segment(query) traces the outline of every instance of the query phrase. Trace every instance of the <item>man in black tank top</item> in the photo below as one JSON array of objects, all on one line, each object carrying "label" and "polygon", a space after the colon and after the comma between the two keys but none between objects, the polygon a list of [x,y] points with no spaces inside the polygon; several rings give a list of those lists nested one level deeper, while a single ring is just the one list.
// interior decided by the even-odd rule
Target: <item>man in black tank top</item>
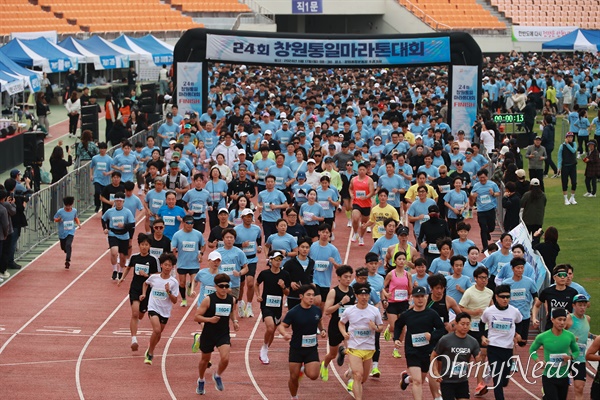
[{"label": "man in black tank top", "polygon": [[217,274],[214,279],[216,292],[206,296],[198,308],[194,318],[195,321],[204,325],[200,338],[200,348],[202,355],[199,365],[199,378],[197,382],[197,386],[196,393],[200,395],[205,394],[205,382],[204,375],[210,361],[212,353],[216,347],[219,351],[220,359],[217,372],[213,374],[216,389],[220,391],[224,390],[221,375],[227,367],[229,362],[230,343],[230,332],[229,323],[233,321],[233,326],[236,333],[239,329],[239,325],[232,312],[235,300],[228,292],[230,285],[230,277],[225,274]]},{"label": "man in black tank top", "polygon": [[453,310],[455,315],[457,315],[461,312],[460,308],[454,299],[445,293],[447,281],[444,275],[438,273],[428,276],[427,281],[431,291],[427,299],[427,307],[432,309],[438,313],[444,324],[447,332],[454,332],[454,322],[450,320],[450,315],[449,310]]},{"label": "man in black tank top", "polygon": [[349,286],[352,280],[353,270],[351,266],[347,265],[342,265],[335,270],[340,283],[328,292],[324,308],[325,313],[331,316],[328,327],[329,343],[330,348],[329,352],[321,363],[320,372],[321,380],[328,381],[328,365],[337,355],[337,362],[339,366],[343,366],[345,355],[345,348],[343,345],[344,338],[339,329],[338,323],[341,315],[347,307],[356,303],[356,297],[352,288]]}]

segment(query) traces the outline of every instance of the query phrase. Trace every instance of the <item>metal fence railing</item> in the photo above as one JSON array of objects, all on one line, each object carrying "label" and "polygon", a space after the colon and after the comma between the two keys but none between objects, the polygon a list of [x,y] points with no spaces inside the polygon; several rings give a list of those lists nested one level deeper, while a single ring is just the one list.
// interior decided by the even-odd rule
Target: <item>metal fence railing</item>
[{"label": "metal fence railing", "polygon": [[[66,196],[72,196],[76,199],[74,206],[78,211],[80,215],[94,208],[94,189],[91,172],[88,161],[69,173],[59,181],[42,189],[31,196],[25,210],[28,226],[22,229],[15,254],[15,259],[17,260],[28,254],[43,242],[57,234],[57,225],[53,220],[56,211],[62,207],[62,199]],[[161,122],[152,125],[146,130],[140,132],[129,138],[132,143],[139,141],[144,143],[149,134],[155,135]],[[120,145],[110,148],[108,154],[112,155]]]}]

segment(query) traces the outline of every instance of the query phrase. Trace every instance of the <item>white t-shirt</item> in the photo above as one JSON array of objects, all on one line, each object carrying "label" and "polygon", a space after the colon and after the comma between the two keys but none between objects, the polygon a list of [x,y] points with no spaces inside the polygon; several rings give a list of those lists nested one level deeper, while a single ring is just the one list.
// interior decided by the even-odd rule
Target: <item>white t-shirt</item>
[{"label": "white t-shirt", "polygon": [[355,304],[345,309],[344,313],[341,315],[340,320],[344,323],[350,322],[347,331],[350,336],[348,343],[348,348],[359,350],[375,350],[375,331],[369,327],[369,321],[373,321],[375,324],[380,325],[383,323],[380,312],[376,307],[369,305],[364,309],[359,309]]},{"label": "white t-shirt", "polygon": [[484,145],[486,153],[491,153],[495,146],[494,147],[494,142],[495,132],[491,130],[485,130],[480,133],[480,138]]},{"label": "white t-shirt", "polygon": [[158,274],[150,276],[145,282],[150,286],[149,292],[148,311],[153,311],[165,318],[169,318],[170,316],[173,304],[170,299],[165,289],[165,284],[169,283],[170,290],[176,298],[179,294],[179,286],[178,281],[173,277],[169,277],[168,279],[164,279]]},{"label": "white t-shirt", "polygon": [[499,310],[494,304],[485,310],[481,317],[481,320],[488,325],[488,333],[489,345],[508,349],[512,349],[514,345],[513,339],[515,332],[515,324],[522,321],[522,316],[518,309],[513,306],[509,305],[506,310]]}]

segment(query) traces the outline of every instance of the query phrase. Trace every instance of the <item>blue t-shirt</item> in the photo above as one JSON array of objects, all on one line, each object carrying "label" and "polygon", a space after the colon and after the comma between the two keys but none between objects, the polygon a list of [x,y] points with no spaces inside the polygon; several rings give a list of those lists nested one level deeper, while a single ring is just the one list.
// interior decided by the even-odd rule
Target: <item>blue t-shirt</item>
[{"label": "blue t-shirt", "polygon": [[466,261],[464,265],[462,275],[466,276],[470,279],[472,283],[475,283],[475,279],[473,275],[475,269],[481,266],[485,266],[481,263],[477,262],[475,266],[471,265],[468,260]]},{"label": "blue t-shirt", "polygon": [[482,261],[483,265],[487,267],[489,271],[490,279],[492,275],[496,276],[501,269],[507,264],[510,265],[510,261],[512,260],[513,256],[511,252],[508,253],[508,255],[503,255],[501,251],[496,251]]},{"label": "blue t-shirt", "polygon": [[[287,145],[290,141],[294,134],[291,130],[285,130],[281,129],[281,130],[276,131],[273,137],[274,139],[280,143],[280,146],[281,152],[286,152],[286,149]],[[264,133],[266,129],[270,129],[271,128],[267,128],[264,130],[261,131]]]},{"label": "blue t-shirt", "polygon": [[412,280],[413,284],[415,283],[419,286],[426,288],[427,292],[428,293],[432,292],[427,281],[428,276],[426,273],[423,278],[418,278],[417,274],[415,273],[416,274],[412,274]]},{"label": "blue t-shirt", "polygon": [[70,235],[75,236],[76,225],[75,220],[78,216],[77,209],[73,207],[70,212],[65,211],[64,208],[60,208],[55,214],[54,218],[61,218],[61,220],[58,224],[58,233],[59,239],[64,239]]},{"label": "blue t-shirt", "polygon": [[214,275],[211,273],[209,268],[203,268],[197,273],[195,277],[195,281],[201,283],[201,287],[197,304],[197,307],[199,307],[203,299],[207,296],[211,294],[216,292],[214,281],[214,277],[220,272],[217,271]]},{"label": "blue t-shirt", "polygon": [[233,273],[235,271],[240,271],[248,262],[247,258],[243,251],[236,247],[232,247],[231,249],[226,249],[225,247],[221,247],[216,250],[220,253],[222,257],[221,263],[219,267],[219,273],[224,273],[230,276],[232,288],[240,288],[240,276],[234,276]]},{"label": "blue t-shirt", "polygon": [[123,167],[123,170],[119,172],[121,172],[121,181],[125,182],[129,181],[134,182],[134,176],[133,172],[138,163],[136,157],[134,153],[130,153],[128,156],[121,154],[115,157],[112,164],[114,166]]},{"label": "blue t-shirt", "polygon": [[453,271],[449,259],[445,260],[443,260],[439,257],[433,260],[429,268],[429,272],[433,274],[438,273],[439,273],[445,276],[451,275]]},{"label": "blue t-shirt", "polygon": [[511,278],[504,281],[502,283],[510,286],[511,292],[510,304],[519,310],[523,317],[523,319],[529,319],[531,315],[530,313],[533,301],[533,294],[537,294],[537,288],[535,282],[531,279],[525,276],[523,276],[520,281],[515,281]]},{"label": "blue t-shirt", "polygon": [[[241,249],[247,257],[248,263],[258,263],[257,249],[261,242],[262,230],[256,224],[251,224],[249,228],[247,228],[243,225],[237,225],[234,229],[237,235],[235,241],[235,246]],[[245,241],[249,242],[247,247],[242,247],[242,243],[247,242]]]},{"label": "blue t-shirt", "polygon": [[258,196],[258,203],[263,205],[263,208],[261,214],[263,222],[276,222],[281,216],[280,209],[272,209],[270,204],[281,205],[287,202],[285,195],[280,191],[275,189],[271,191],[265,190],[261,191]]},{"label": "blue t-shirt", "polygon": [[426,222],[429,218],[428,213],[428,208],[432,205],[436,205],[436,202],[432,199],[428,197],[425,202],[421,202],[418,198],[412,203],[407,212],[409,216],[416,217],[421,215],[425,215],[424,219],[416,221],[414,224],[414,231],[416,236],[418,237],[420,232],[420,227],[422,222]]},{"label": "blue t-shirt", "polygon": [[112,172],[112,159],[109,155],[102,156],[98,154],[93,157],[89,167],[93,169],[93,182],[99,184],[103,186],[107,186],[111,182],[111,178],[110,174],[106,175],[102,174],[105,172]]},{"label": "blue t-shirt", "polygon": [[[496,279],[497,279],[503,282],[504,280],[513,278],[514,273],[512,267],[510,263],[503,266],[496,275]],[[531,279],[535,281],[535,271],[532,265],[525,261],[524,271],[523,276]]]},{"label": "blue t-shirt", "polygon": [[280,168],[275,165],[269,168],[267,175],[273,175],[275,178],[275,188],[281,190],[286,189],[286,182],[290,180],[295,178],[294,174],[290,168],[284,165]]},{"label": "blue t-shirt", "polygon": [[200,264],[198,259],[198,255],[201,249],[205,244],[204,238],[200,232],[194,229],[190,232],[186,232],[182,229],[174,233],[171,243],[171,249],[177,249],[177,269],[179,270],[183,269],[187,270],[200,269]]},{"label": "blue t-shirt", "polygon": [[475,244],[472,240],[468,239],[465,242],[461,242],[460,239],[455,239],[452,241],[452,245],[453,255],[461,255],[465,257],[465,258],[468,257],[468,249],[473,246],[475,246]]},{"label": "blue t-shirt", "polygon": [[374,244],[370,251],[371,252],[378,254],[379,258],[382,263],[378,269],[378,274],[385,275],[385,267],[384,262],[387,251],[389,247],[394,246],[399,243],[398,237],[395,235],[390,239],[386,238],[386,236],[380,236]]},{"label": "blue t-shirt", "polygon": [[475,183],[472,190],[472,193],[477,193],[478,195],[476,199],[477,209],[479,211],[487,211],[495,209],[497,206],[497,198],[489,193],[491,188],[495,194],[500,192],[500,191],[496,183],[490,180],[488,180],[484,186],[479,182]]},{"label": "blue t-shirt", "polygon": [[262,185],[266,184],[265,183],[264,180],[265,178],[268,174],[268,170],[272,167],[276,165],[275,161],[272,160],[267,158],[266,160],[261,159],[255,162],[257,182]]},{"label": "blue t-shirt", "polygon": [[329,202],[328,198],[331,198],[332,201],[336,202],[339,200],[339,196],[338,191],[331,187],[324,191],[320,186],[317,190],[317,203],[322,206],[323,212],[323,216],[326,218],[335,218],[335,212],[336,208]]},{"label": "blue t-shirt", "polygon": [[380,302],[380,295],[381,291],[384,287],[384,278],[378,274],[373,275],[368,275],[367,280],[371,287],[371,300],[374,305]]},{"label": "blue t-shirt", "polygon": [[449,275],[445,277],[447,282],[446,289],[446,294],[454,299],[458,304],[462,298],[463,293],[456,289],[456,285],[459,285],[463,290],[463,291],[472,286],[471,280],[467,276],[462,275],[458,278],[454,278],[453,275]]},{"label": "blue t-shirt", "polygon": [[377,184],[378,187],[387,189],[389,191],[388,198],[388,202],[391,206],[396,208],[400,207],[400,193],[395,193],[391,191],[394,189],[408,189],[403,178],[399,175],[395,174],[390,177],[390,176],[386,174],[379,177]]},{"label": "blue t-shirt", "polygon": [[419,167],[417,172],[425,172],[427,175],[426,183],[430,185],[433,180],[429,178],[432,177],[435,179],[439,177],[439,172],[437,167],[433,166],[433,165],[428,168],[424,165],[423,165]]},{"label": "blue t-shirt", "polygon": [[[103,220],[108,223],[109,230],[108,235],[110,237],[115,237],[121,240],[129,240],[130,237],[128,230],[121,234],[114,233],[111,229],[126,229],[125,226],[127,224],[135,224],[135,219],[129,210],[123,207],[121,210],[116,210],[118,209],[114,207],[107,210],[102,217]],[[123,224],[123,226],[119,228],[118,224]]]},{"label": "blue t-shirt", "polygon": [[180,223],[177,219],[177,217],[183,218],[186,214],[185,210],[178,206],[174,206],[171,210],[167,205],[163,205],[158,211],[157,215],[163,219],[165,226],[163,234],[172,240],[173,236],[179,229]]},{"label": "blue t-shirt", "polygon": [[205,189],[198,190],[195,188],[190,190],[185,193],[182,199],[187,205],[188,209],[194,213],[194,219],[198,220],[207,218],[205,212],[207,211],[208,204],[211,200],[209,192]]},{"label": "blue t-shirt", "polygon": [[164,149],[169,147],[169,143],[171,139],[175,139],[177,135],[180,131],[180,126],[173,123],[169,123],[165,122],[158,128],[158,133],[167,137],[163,138],[162,139],[161,145]]},{"label": "blue t-shirt", "polygon": [[[452,190],[444,195],[444,201],[449,203],[453,207],[458,209],[462,208],[466,204],[468,204],[468,197],[465,191],[461,190],[461,191],[457,193],[456,190]],[[448,207],[447,212],[448,218],[456,219],[459,217]]]},{"label": "blue t-shirt", "polygon": [[226,207],[226,197],[222,196],[222,192],[227,193],[228,189],[227,183],[223,180],[219,179],[216,183],[211,180],[207,182],[205,186],[205,190],[209,193],[209,200],[212,204],[218,202],[218,208]]},{"label": "blue t-shirt", "polygon": [[154,188],[146,193],[145,201],[151,213],[150,219],[151,223],[155,219],[154,215],[157,215],[159,210],[162,206],[166,204],[166,191],[162,190],[158,193]]},{"label": "blue t-shirt", "polygon": [[[270,246],[271,250],[284,250],[286,253],[292,251],[298,247],[296,238],[288,233],[281,236],[277,233],[273,233],[267,238],[266,243]],[[282,261],[282,265],[286,263],[290,258],[286,256]]]},{"label": "blue t-shirt", "polygon": [[330,243],[325,246],[321,246],[318,241],[312,244],[310,250],[309,255],[315,262],[313,281],[316,285],[324,287],[331,287],[331,279],[333,268],[333,264],[328,260],[331,256],[338,264],[342,262],[338,249]]},{"label": "blue t-shirt", "polygon": [[[302,205],[308,201],[306,196],[309,190],[312,188],[310,184],[307,183],[301,184],[297,182],[292,185],[292,192],[293,190],[295,200],[298,205]],[[303,193],[299,193],[302,189]]]},{"label": "blue t-shirt", "polygon": [[324,217],[324,212],[323,208],[319,203],[315,203],[311,206],[308,202],[301,205],[299,212],[299,214],[302,218],[305,226],[315,226],[320,225],[321,222],[317,221],[314,217]]},{"label": "blue t-shirt", "polygon": [[292,172],[293,172],[294,176],[297,176],[299,172],[303,172],[306,173],[307,171],[307,165],[306,161],[303,160],[299,162],[295,159],[294,159],[288,165]]}]

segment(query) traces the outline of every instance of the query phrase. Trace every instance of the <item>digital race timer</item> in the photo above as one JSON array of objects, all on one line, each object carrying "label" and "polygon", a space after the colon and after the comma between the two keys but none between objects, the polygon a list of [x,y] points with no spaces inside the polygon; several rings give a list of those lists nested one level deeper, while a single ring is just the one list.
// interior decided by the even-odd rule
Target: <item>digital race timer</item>
[{"label": "digital race timer", "polygon": [[503,123],[522,123],[524,119],[524,114],[520,113],[522,114],[497,114],[493,116],[493,120],[498,124]]}]

